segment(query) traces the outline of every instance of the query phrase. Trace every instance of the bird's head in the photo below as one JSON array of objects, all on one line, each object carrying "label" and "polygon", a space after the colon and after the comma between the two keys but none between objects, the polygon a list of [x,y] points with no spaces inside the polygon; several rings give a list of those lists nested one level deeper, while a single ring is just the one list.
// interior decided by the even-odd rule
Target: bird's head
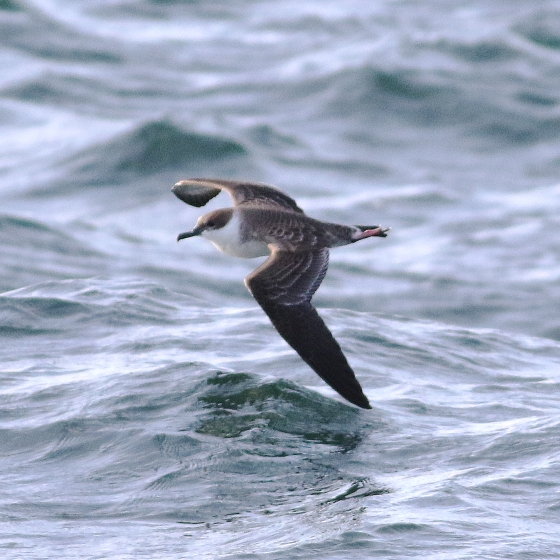
[{"label": "bird's head", "polygon": [[195,226],[191,231],[178,234],[177,241],[190,237],[202,235],[207,232],[224,228],[229,222],[233,214],[233,210],[230,208],[215,210],[204,215],[199,218]]}]

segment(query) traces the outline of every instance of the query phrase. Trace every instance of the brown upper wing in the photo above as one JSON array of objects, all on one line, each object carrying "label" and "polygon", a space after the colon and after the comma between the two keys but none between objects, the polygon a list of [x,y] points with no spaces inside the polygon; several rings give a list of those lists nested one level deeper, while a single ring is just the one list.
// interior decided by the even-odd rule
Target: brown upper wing
[{"label": "brown upper wing", "polygon": [[172,192],[180,199],[190,205],[198,207],[203,206],[223,190],[230,194],[235,205],[252,205],[271,206],[299,213],[304,213],[298,206],[294,199],[274,187],[265,184],[215,179],[194,178],[180,181],[173,186]]}]

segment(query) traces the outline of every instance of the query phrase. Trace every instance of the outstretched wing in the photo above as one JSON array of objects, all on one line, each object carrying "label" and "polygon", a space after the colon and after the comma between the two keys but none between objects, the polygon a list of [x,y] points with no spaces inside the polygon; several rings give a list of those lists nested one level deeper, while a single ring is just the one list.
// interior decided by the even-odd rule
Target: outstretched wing
[{"label": "outstretched wing", "polygon": [[180,199],[190,205],[198,207],[203,206],[223,190],[229,193],[233,200],[235,205],[250,205],[271,206],[285,210],[302,213],[295,200],[276,188],[265,184],[215,179],[194,178],[180,181],[173,186],[172,192]]},{"label": "outstretched wing", "polygon": [[338,343],[311,303],[311,299],[326,274],[329,254],[327,249],[319,249],[311,252],[291,252],[274,250],[267,261],[246,278],[245,282],[249,290],[268,316],[279,333],[311,368],[328,384],[342,396],[352,403],[363,408],[371,408],[370,404],[346,359]]}]

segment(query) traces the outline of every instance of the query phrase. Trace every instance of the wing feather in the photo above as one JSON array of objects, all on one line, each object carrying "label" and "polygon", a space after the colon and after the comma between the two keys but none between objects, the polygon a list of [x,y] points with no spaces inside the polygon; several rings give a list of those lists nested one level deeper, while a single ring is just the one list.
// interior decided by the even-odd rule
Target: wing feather
[{"label": "wing feather", "polygon": [[285,251],[273,251],[271,257],[247,278],[245,282],[249,290],[263,309],[281,336],[322,379],[347,400],[362,408],[371,408],[370,404],[337,342],[328,328],[311,303],[311,299],[324,277],[328,266],[328,249],[321,249],[312,252],[300,253],[293,253]]},{"label": "wing feather", "polygon": [[229,193],[233,200],[235,205],[248,205],[271,206],[285,210],[303,214],[303,210],[299,208],[295,200],[275,187],[265,184],[216,179],[193,178],[180,181],[173,186],[172,192],[180,199],[190,205],[198,207],[203,206],[223,190]]}]

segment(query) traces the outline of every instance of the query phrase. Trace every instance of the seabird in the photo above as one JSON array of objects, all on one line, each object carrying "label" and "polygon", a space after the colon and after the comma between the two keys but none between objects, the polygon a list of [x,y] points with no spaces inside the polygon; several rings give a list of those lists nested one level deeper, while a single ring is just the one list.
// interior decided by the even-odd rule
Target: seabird
[{"label": "seabird", "polygon": [[311,303],[311,299],[325,276],[328,266],[330,248],[346,245],[370,237],[386,237],[388,229],[377,226],[349,226],[319,221],[307,216],[292,198],[274,187],[265,184],[216,179],[195,178],[177,182],[171,190],[179,199],[192,206],[201,207],[224,190],[233,198],[234,207],[215,210],[201,216],[191,231],[179,234],[177,240],[198,236],[206,238],[225,254],[243,258],[270,257],[245,279],[245,285],[267,315],[281,336],[320,377],[344,398],[361,408],[370,409],[370,404],[336,340]]}]

